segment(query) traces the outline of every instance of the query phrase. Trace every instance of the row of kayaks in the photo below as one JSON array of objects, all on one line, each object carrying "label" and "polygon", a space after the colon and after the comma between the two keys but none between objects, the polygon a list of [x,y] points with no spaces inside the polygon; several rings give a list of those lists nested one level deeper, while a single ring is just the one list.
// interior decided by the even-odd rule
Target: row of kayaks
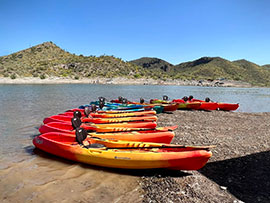
[{"label": "row of kayaks", "polygon": [[[146,107],[151,107],[157,111],[159,113],[163,112],[174,111],[178,109],[185,110],[204,110],[209,111],[213,110],[228,111],[234,111],[238,109],[240,104],[236,103],[232,103],[214,102],[209,99],[210,98],[205,98],[205,100],[195,99],[191,96],[187,97],[186,96],[181,99],[178,99],[168,100],[168,96],[164,95],[162,99],[151,99],[148,104],[144,102],[144,99],[140,99],[140,102],[125,101],[129,104],[143,105]],[[121,103],[123,102],[123,100],[120,96],[120,98],[116,100],[112,100],[112,102]]]},{"label": "row of kayaks", "polygon": [[[175,135],[173,131],[178,126],[157,127],[157,122],[158,118],[154,109],[157,105],[133,104],[125,102],[124,104],[120,103],[106,102],[102,99],[100,100],[59,114],[48,117],[43,120],[43,124],[39,129],[41,134],[33,139],[33,144],[38,148],[49,153],[68,159],[89,164],[105,167],[132,169],[141,169],[164,168],[178,170],[197,170],[204,166],[212,155],[210,150],[213,146],[192,146],[176,145],[170,144]],[[163,104],[159,106],[168,106],[171,104]]]},{"label": "row of kayaks", "polygon": [[238,109],[239,108],[239,104],[237,103],[231,103],[215,102],[211,101],[208,97],[203,100],[198,99],[194,99],[193,96],[186,97],[186,96],[181,99],[174,99],[170,101],[168,100],[168,96],[164,95],[162,100],[158,99],[151,99],[150,102],[152,104],[175,104],[176,102],[178,108],[176,109],[181,109],[186,110],[184,109],[193,110],[204,110],[209,111],[213,110],[230,111],[234,111]]}]

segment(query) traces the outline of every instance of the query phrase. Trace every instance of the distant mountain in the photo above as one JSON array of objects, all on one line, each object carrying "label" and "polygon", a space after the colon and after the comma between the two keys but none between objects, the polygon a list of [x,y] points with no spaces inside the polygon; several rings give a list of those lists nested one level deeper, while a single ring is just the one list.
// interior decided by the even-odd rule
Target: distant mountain
[{"label": "distant mountain", "polygon": [[71,54],[51,42],[46,42],[6,56],[0,57],[0,77],[9,77],[13,78],[20,77],[37,77],[44,78],[48,76],[70,77],[76,79],[83,77],[98,77],[111,78],[115,77],[134,78],[145,78],[160,79],[164,80],[168,79],[197,80],[205,80],[226,79],[247,82],[253,85],[262,86],[270,86],[270,65],[261,66],[243,59],[235,61],[231,61],[218,57],[203,57],[193,61],[181,63],[177,65],[173,65],[161,59],[157,58],[144,57],[133,61],[127,62],[113,56],[87,56]]},{"label": "distant mountain", "polygon": [[158,58],[144,57],[138,59],[130,61],[129,62],[138,66],[140,66],[144,68],[151,69],[160,69],[166,72],[169,72],[173,66],[172,64],[168,63],[168,62]]},{"label": "distant mountain", "polygon": [[233,64],[229,61],[219,57],[203,57],[199,59],[189,62],[182,63],[175,66],[174,72],[178,75],[180,74],[190,78],[190,79],[194,78],[205,79],[212,79],[225,78],[230,79],[237,80],[238,71],[238,67]]},{"label": "distant mountain", "polygon": [[266,65],[261,66],[266,69],[270,70],[270,64],[266,64]]},{"label": "distant mountain", "polygon": [[29,76],[40,77],[54,76],[67,77],[96,77],[96,76],[112,78],[117,76],[134,77],[142,77],[145,73],[145,69],[141,67],[125,62],[118,58],[111,56],[99,56],[101,57],[91,56],[75,55],[63,50],[52,42],[46,42],[6,56],[0,57],[0,76],[9,77],[25,77]]}]

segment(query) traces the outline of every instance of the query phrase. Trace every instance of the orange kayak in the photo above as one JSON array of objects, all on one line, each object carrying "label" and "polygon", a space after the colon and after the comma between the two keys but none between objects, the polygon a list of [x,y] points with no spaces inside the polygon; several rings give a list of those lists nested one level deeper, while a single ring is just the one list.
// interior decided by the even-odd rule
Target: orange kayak
[{"label": "orange kayak", "polygon": [[[89,122],[97,124],[110,123],[118,123],[127,122],[146,121],[157,121],[157,117],[156,116],[146,115],[147,116],[133,117],[129,117],[111,118],[102,118],[84,117],[80,118],[82,122],[86,123]],[[70,123],[71,121],[72,116],[66,115],[68,116],[62,115],[54,115],[44,119],[43,122],[44,124],[52,122],[66,122]]]},{"label": "orange kayak", "polygon": [[86,137],[79,145],[77,137],[63,134],[59,135],[56,131],[52,133],[48,133],[38,136],[33,139],[33,144],[38,148],[46,152],[71,160],[88,164],[105,167],[132,169],[144,169],[165,168],[175,170],[198,170],[204,166],[212,155],[212,154],[209,150],[212,146],[189,146],[139,142],[117,141],[113,141]]},{"label": "orange kayak", "polygon": [[[148,110],[150,111],[140,111],[136,112],[120,113],[90,113],[90,116],[97,118],[112,118],[129,117],[139,116],[152,115],[156,115],[156,111],[152,110]],[[63,112],[65,113],[59,114],[60,115],[73,116],[73,112]],[[81,111],[83,117],[84,116],[86,115],[82,112]]]},{"label": "orange kayak", "polygon": [[[89,131],[104,132],[111,132],[130,131],[129,128],[134,129],[138,129],[142,128],[149,129],[155,129],[158,123],[154,122],[130,122],[132,123],[122,122],[124,123],[119,123],[99,124],[91,124],[83,123],[79,126],[82,128]],[[69,133],[74,130],[74,128],[71,123],[59,122],[51,122],[41,126],[39,129],[40,133],[53,132],[60,132]]]}]

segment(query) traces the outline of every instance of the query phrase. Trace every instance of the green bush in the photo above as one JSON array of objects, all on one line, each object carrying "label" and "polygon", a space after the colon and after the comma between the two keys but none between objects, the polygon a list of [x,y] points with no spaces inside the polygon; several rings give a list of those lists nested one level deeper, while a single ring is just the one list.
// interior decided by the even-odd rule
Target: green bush
[{"label": "green bush", "polygon": [[43,73],[41,76],[40,74],[40,79],[45,79],[46,77],[45,73],[44,75]]},{"label": "green bush", "polygon": [[141,78],[141,75],[138,73],[137,72],[134,76],[134,78]]},{"label": "green bush", "polygon": [[12,79],[16,79],[16,74],[13,74],[9,77]]},{"label": "green bush", "polygon": [[75,80],[79,80],[79,76],[75,76],[74,78]]},{"label": "green bush", "polygon": [[38,74],[36,73],[32,73],[33,77],[38,77]]}]

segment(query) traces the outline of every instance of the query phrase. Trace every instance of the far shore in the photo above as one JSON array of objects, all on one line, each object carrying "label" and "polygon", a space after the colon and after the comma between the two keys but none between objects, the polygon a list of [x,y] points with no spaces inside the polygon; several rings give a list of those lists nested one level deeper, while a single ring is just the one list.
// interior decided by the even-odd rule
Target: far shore
[{"label": "far shore", "polygon": [[0,77],[0,84],[105,84],[128,85],[168,85],[191,86],[195,86],[218,87],[252,87],[251,84],[239,81],[221,80],[212,80],[214,81],[206,80],[174,80],[170,79],[164,80],[158,80],[142,78],[138,79],[122,78],[84,78],[76,79],[68,78],[54,77],[50,77],[43,79],[36,77],[22,77],[13,79],[6,77]]}]

